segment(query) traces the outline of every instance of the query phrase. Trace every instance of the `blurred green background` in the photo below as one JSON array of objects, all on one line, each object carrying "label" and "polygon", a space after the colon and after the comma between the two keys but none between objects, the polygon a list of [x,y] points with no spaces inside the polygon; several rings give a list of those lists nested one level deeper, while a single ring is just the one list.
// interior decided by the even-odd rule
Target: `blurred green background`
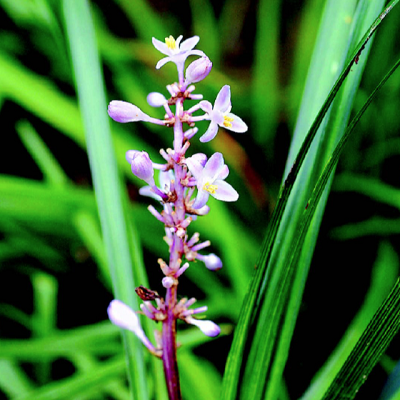
[{"label": "blurred green background", "polygon": [[[113,297],[110,276],[94,194],[62,5],[59,0],[0,0],[0,116],[1,120],[0,183],[0,399],[128,399],[123,352],[118,329],[107,321],[106,308]],[[176,71],[171,63],[157,71],[154,64],[163,56],[152,47],[151,38],[201,36],[197,48],[203,50],[213,62],[213,70],[204,82],[198,83],[196,91],[212,102],[222,85],[231,85],[233,110],[250,126],[246,135],[232,134],[221,129],[215,140],[202,146],[195,136],[189,153],[222,151],[231,172],[228,180],[240,193],[239,202],[227,205],[211,201],[211,213],[191,225],[192,233],[198,230],[203,240],[211,239],[213,251],[222,257],[224,268],[213,274],[199,263],[191,266],[180,284],[180,295],[198,298],[198,304],[210,307],[207,316],[223,326],[223,334],[212,342],[193,329],[182,326],[179,355],[183,393],[193,399],[212,398],[218,393],[234,326],[281,183],[290,142],[299,108],[324,2],[315,0],[227,0],[223,1],[99,0],[90,3],[105,83],[107,102],[115,99],[133,102],[148,114],[161,118],[164,113],[147,105],[145,96],[153,90],[167,94],[164,86],[176,80]],[[364,116],[342,155],[324,216],[284,377],[291,400],[299,398],[341,337],[362,304],[378,269],[389,287],[398,275],[400,227],[400,135],[400,75],[396,72]],[[143,185],[132,175],[124,153],[130,149],[146,150],[155,162],[162,160],[157,150],[172,146],[171,131],[143,124],[120,125],[110,120],[117,164],[129,198],[129,223],[141,242],[135,257],[143,258],[151,289],[163,292],[157,258],[168,258],[162,227],[147,211],[148,199],[139,197],[138,189]],[[376,36],[354,104],[358,109],[394,61],[399,49],[398,27],[400,15],[396,9]],[[396,338],[382,362],[362,388],[357,399],[377,398],[393,365],[400,356],[400,341]],[[163,398],[162,389],[150,384],[153,398]],[[198,123],[200,134],[208,125]],[[137,259],[131,260],[134,272]]]}]

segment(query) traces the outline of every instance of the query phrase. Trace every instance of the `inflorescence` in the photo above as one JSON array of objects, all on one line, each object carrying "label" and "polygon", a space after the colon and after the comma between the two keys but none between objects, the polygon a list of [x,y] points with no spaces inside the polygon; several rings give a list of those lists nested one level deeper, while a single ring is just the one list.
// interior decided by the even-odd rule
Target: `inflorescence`
[{"label": "inflorescence", "polygon": [[[152,107],[163,107],[165,111],[164,120],[151,117],[132,104],[122,101],[111,101],[108,108],[108,115],[116,121],[122,123],[142,121],[174,128],[173,149],[159,150],[165,163],[153,163],[147,152],[135,150],[126,151],[126,160],[130,163],[133,174],[147,183],[139,192],[160,202],[163,209],[160,213],[154,206],[148,206],[149,212],[165,226],[165,240],[169,247],[170,258],[168,263],[161,259],[157,260],[165,277],[161,281],[167,292],[165,299],[156,292],[141,286],[135,290],[142,300],[141,313],[154,321],[164,321],[168,318],[179,319],[196,326],[205,334],[212,337],[220,334],[220,329],[213,321],[196,319],[192,316],[206,311],[208,307],[190,308],[195,302],[194,298],[177,300],[176,293],[179,278],[189,266],[190,261],[201,260],[210,271],[222,268],[221,259],[213,253],[205,255],[198,253],[210,245],[210,241],[199,242],[199,233],[195,233],[189,238],[187,228],[197,217],[206,215],[209,211],[207,203],[210,195],[219,200],[231,202],[238,200],[238,192],[224,180],[228,177],[229,171],[222,154],[217,152],[209,158],[202,152],[186,157],[186,153],[190,145],[190,140],[199,132],[194,123],[204,120],[210,120],[209,127],[203,135],[199,137],[200,142],[208,142],[215,137],[220,127],[236,132],[247,132],[247,125],[237,116],[231,113],[231,93],[228,84],[222,87],[213,105],[200,94],[194,94],[195,88],[193,84],[205,79],[212,69],[212,62],[202,51],[193,49],[199,41],[199,37],[195,36],[182,42],[182,35],[175,40],[171,35],[162,42],[154,38],[152,40],[154,47],[166,56],[156,64],[157,70],[170,61],[176,64],[178,73],[178,83],[168,84],[169,100],[160,93],[150,93],[146,99]],[[108,308],[108,314],[111,321],[121,327],[132,331],[154,355],[161,357],[163,350],[162,340],[158,339],[157,347],[153,345],[143,331],[136,313],[120,300],[113,300]],[[183,103],[187,100],[202,100],[185,111]],[[194,61],[185,69],[185,60],[192,55],[201,57]],[[158,186],[154,179],[154,169],[159,171]],[[195,111],[204,111],[203,115],[194,116]],[[182,129],[184,125],[188,126],[187,130]],[[173,113],[171,106],[175,107]]]}]

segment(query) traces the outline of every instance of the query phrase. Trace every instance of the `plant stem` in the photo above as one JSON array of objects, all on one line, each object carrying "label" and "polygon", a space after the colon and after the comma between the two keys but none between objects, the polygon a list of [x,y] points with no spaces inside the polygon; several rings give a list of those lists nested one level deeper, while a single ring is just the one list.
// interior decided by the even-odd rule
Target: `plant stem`
[{"label": "plant stem", "polygon": [[182,398],[180,389],[179,376],[176,353],[176,318],[174,314],[174,310],[177,299],[177,285],[167,288],[165,303],[166,307],[166,318],[163,322],[162,337],[162,346],[163,350],[162,357],[167,388],[170,400],[181,400]]},{"label": "plant stem", "polygon": [[[165,301],[165,305],[166,309],[165,314],[166,318],[163,322],[162,333],[162,357],[165,377],[170,400],[182,400],[180,387],[176,348],[176,320],[175,309],[177,302],[177,288],[178,282],[167,289]],[[176,218],[175,220],[178,225],[185,219],[184,188],[181,183],[183,171],[181,166],[177,163],[180,158],[182,153],[183,135],[182,123],[180,119],[183,112],[183,98],[177,100],[176,106],[174,130],[174,139],[175,161],[174,167],[175,177],[175,190],[177,198],[174,204]],[[180,267],[184,244],[182,238],[178,236],[175,230],[173,237],[172,245],[170,247],[170,254],[169,267],[176,273]]]}]

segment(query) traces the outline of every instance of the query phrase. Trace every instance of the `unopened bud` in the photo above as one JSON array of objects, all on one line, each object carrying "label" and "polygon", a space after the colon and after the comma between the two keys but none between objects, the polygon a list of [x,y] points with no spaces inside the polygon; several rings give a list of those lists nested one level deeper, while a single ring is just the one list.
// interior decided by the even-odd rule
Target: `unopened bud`
[{"label": "unopened bud", "polygon": [[186,83],[195,83],[205,79],[210,72],[212,68],[212,63],[208,57],[201,57],[193,62],[187,67],[186,72]]},{"label": "unopened bud", "polygon": [[203,255],[197,254],[196,258],[204,262],[206,268],[212,271],[218,270],[222,268],[223,265],[221,260],[218,256],[213,253],[212,253],[208,255]]},{"label": "unopened bud", "polygon": [[131,164],[133,160],[140,151],[136,150],[128,150],[126,153],[126,159],[129,164]]},{"label": "unopened bud", "polygon": [[214,337],[219,335],[220,331],[220,329],[218,325],[217,325],[213,322],[209,320],[198,320],[194,318],[190,317],[188,317],[184,320],[188,323],[196,326],[206,335],[210,337]]},{"label": "unopened bud", "polygon": [[147,97],[147,101],[150,106],[155,107],[160,107],[167,103],[168,102],[166,98],[160,93],[156,92],[151,92]]},{"label": "unopened bud", "polygon": [[134,154],[131,162],[131,169],[133,174],[139,178],[143,180],[151,186],[155,186],[154,177],[154,172],[152,163],[147,152],[141,151],[143,152],[138,152]]},{"label": "unopened bud", "polygon": [[174,278],[170,277],[165,277],[162,279],[162,283],[163,287],[168,288],[172,287],[176,282],[176,280]]},{"label": "unopened bud", "polygon": [[108,113],[111,118],[116,121],[122,123],[142,121],[149,121],[150,117],[146,114],[141,111],[138,107],[128,102],[114,100],[109,103],[108,109]]},{"label": "unopened bud", "polygon": [[134,311],[128,306],[120,300],[112,300],[107,310],[108,316],[112,323],[124,329],[132,331],[142,342],[151,352],[155,352],[155,348],[146,336],[140,324],[138,317]]}]

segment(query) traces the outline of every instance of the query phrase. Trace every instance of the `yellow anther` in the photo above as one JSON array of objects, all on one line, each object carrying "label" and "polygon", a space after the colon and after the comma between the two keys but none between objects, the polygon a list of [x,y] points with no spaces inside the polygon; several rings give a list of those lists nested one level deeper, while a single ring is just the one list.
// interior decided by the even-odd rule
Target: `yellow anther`
[{"label": "yellow anther", "polygon": [[207,191],[211,194],[215,194],[215,193],[218,188],[218,186],[216,185],[211,184],[208,182],[204,184],[203,189],[203,190]]},{"label": "yellow anther", "polygon": [[168,48],[172,50],[175,50],[176,48],[176,42],[173,36],[170,35],[168,38],[165,38],[165,42]]},{"label": "yellow anther", "polygon": [[226,127],[231,128],[232,126],[231,122],[235,119],[232,117],[224,116],[224,120],[223,125]]}]

